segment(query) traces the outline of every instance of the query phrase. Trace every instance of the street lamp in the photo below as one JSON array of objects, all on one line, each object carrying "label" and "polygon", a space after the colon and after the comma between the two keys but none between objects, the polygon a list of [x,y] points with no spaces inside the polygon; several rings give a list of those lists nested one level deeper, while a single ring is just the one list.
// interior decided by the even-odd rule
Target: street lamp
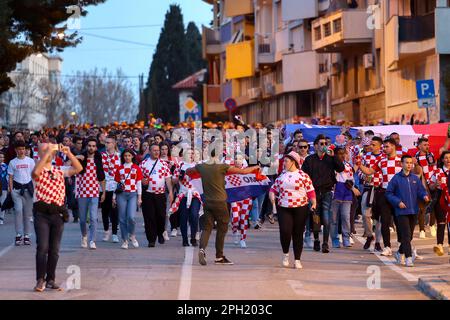
[{"label": "street lamp", "polygon": [[58,39],[63,40],[65,37],[65,33],[62,31],[58,32],[57,35]]},{"label": "street lamp", "polygon": [[74,111],[73,110],[70,114],[73,119],[74,124],[77,124],[77,113]]}]

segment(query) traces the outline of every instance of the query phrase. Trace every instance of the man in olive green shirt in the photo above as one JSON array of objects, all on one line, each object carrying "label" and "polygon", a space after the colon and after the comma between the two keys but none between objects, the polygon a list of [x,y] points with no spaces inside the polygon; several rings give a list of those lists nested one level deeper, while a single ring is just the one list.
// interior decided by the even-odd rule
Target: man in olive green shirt
[{"label": "man in olive green shirt", "polygon": [[188,169],[186,172],[188,174],[199,173],[202,179],[203,193],[203,200],[204,215],[202,216],[203,222],[203,228],[200,241],[199,252],[199,263],[206,266],[206,254],[205,250],[207,246],[211,232],[214,226],[214,222],[217,222],[216,245],[216,255],[215,264],[232,265],[233,263],[226,258],[223,253],[225,236],[228,230],[228,225],[230,217],[227,204],[227,194],[225,188],[225,177],[227,173],[236,174],[248,174],[259,168],[259,166],[249,167],[241,169],[224,164],[217,158],[212,150],[211,157],[206,163],[198,164],[193,168]]}]

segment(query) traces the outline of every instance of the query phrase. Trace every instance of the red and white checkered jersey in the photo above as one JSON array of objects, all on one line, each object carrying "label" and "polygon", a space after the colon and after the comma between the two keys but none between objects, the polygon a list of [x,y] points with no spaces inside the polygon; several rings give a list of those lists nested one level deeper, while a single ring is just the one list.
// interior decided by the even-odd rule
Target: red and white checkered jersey
[{"label": "red and white checkered jersey", "polygon": [[134,164],[130,166],[128,163],[117,168],[115,178],[115,182],[124,184],[124,192],[130,192],[128,193],[138,192],[139,194],[141,188],[139,186],[142,180],[143,176],[142,171],[140,167]]},{"label": "red and white checkered jersey", "polygon": [[418,161],[418,164],[422,167],[423,171],[423,174],[427,183],[429,183],[434,173],[437,169],[437,166],[434,160],[434,156],[431,152],[428,154],[422,154],[418,151],[415,156]]},{"label": "red and white checkered jersey", "polygon": [[[149,185],[147,192],[158,194],[165,194],[165,179],[171,177],[170,169],[167,164],[167,162],[159,159],[155,160],[149,158],[141,163],[141,167],[142,173],[144,178],[148,179]],[[150,174],[155,161],[159,161],[155,166],[151,175]]]},{"label": "red and white checkered jersey", "polygon": [[58,168],[52,166],[52,168],[48,169],[44,168],[39,177],[36,181],[36,193],[35,193],[37,201],[42,201],[48,204],[54,204],[58,206],[64,205],[65,199],[65,188],[64,171]]},{"label": "red and white checkered jersey", "polygon": [[[186,173],[183,178],[180,182],[180,189],[178,194],[169,210],[170,213],[174,213],[178,211],[180,205],[183,198],[187,198],[186,206],[189,208],[193,198],[197,198],[200,202],[202,204],[201,196],[197,189],[190,183],[191,179]],[[179,179],[180,177],[181,171],[185,171],[191,168],[195,167],[196,163],[190,163],[180,162],[176,168],[173,177]]]},{"label": "red and white checkered jersey", "polygon": [[442,167],[444,168],[438,168],[436,169],[431,177],[431,182],[435,183],[440,190],[444,190],[447,189],[447,177],[449,173],[450,169],[450,168]]},{"label": "red and white checkered jersey", "polygon": [[105,174],[106,187],[106,191],[112,191],[116,190],[116,186],[115,175],[116,171],[120,166],[121,165],[120,160],[120,154],[118,153],[114,153],[110,154],[107,152],[102,152],[102,159],[103,167]]},{"label": "red and white checkered jersey", "polygon": [[438,168],[434,173],[431,179],[432,182],[437,184],[437,188],[443,191],[445,200],[445,203],[441,202],[441,206],[448,206],[443,208],[447,213],[447,222],[450,223],[450,194],[448,188],[447,182],[448,176],[450,172],[450,168],[442,167],[444,168]]},{"label": "red and white checkered jersey", "polygon": [[[359,178],[363,181],[365,186],[370,186],[378,187],[381,185],[382,181],[382,175],[380,171],[375,173],[372,175],[366,175],[360,170],[359,169],[358,174]],[[371,152],[369,152],[364,155],[362,159],[362,163],[365,167],[372,168],[374,167],[377,162],[381,160],[381,158],[385,156],[382,152],[377,155],[375,155]]]},{"label": "red and white checkered jersey", "polygon": [[358,145],[353,145],[349,147],[350,162],[351,164],[355,164],[358,159],[359,156],[360,158],[361,152],[362,147]]},{"label": "red and white checkered jersey", "polygon": [[77,185],[76,188],[76,198],[95,198],[99,197],[99,182],[97,176],[97,168],[95,162],[93,158],[88,158],[86,168],[84,174],[78,174],[76,180]]},{"label": "red and white checkered jersey", "polygon": [[394,158],[383,157],[380,161],[377,162],[373,168],[376,172],[381,172],[382,176],[382,188],[387,189],[388,184],[393,177],[402,170],[401,158],[397,156]]},{"label": "red and white checkered jersey", "polygon": [[308,205],[308,197],[307,193],[314,191],[313,183],[308,175],[300,170],[292,172],[283,172],[275,181],[270,190],[276,194],[277,194],[278,204],[279,206],[287,208],[293,208]]},{"label": "red and white checkered jersey", "polygon": [[339,173],[337,171],[336,174],[336,178],[337,182],[345,183],[348,180],[354,181],[354,174],[353,169],[350,163],[346,162],[344,162],[344,171]]},{"label": "red and white checkered jersey", "polygon": [[396,147],[396,151],[397,155],[401,158],[403,155],[407,155],[409,150],[407,150],[409,149],[400,145],[399,145],[397,146]]}]

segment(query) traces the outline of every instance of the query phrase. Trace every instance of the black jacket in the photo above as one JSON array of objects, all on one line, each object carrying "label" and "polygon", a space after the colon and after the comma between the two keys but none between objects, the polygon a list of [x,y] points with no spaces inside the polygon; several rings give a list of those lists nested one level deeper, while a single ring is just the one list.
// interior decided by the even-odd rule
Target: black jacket
[{"label": "black jacket", "polygon": [[308,156],[305,160],[302,166],[302,170],[309,175],[313,183],[316,192],[322,193],[331,191],[336,183],[336,172],[340,173],[345,170],[344,163],[339,161],[335,156],[331,156],[326,154],[321,161],[319,157],[315,152],[315,154]]},{"label": "black jacket", "polygon": [[[97,179],[101,182],[105,180],[105,175],[103,167],[102,157],[100,152],[97,151],[94,156],[94,162],[96,167],[97,175]],[[83,170],[79,174],[84,175],[86,171],[87,161],[87,157],[88,159],[87,151],[82,154],[84,156],[84,160],[80,162],[83,168]]]}]

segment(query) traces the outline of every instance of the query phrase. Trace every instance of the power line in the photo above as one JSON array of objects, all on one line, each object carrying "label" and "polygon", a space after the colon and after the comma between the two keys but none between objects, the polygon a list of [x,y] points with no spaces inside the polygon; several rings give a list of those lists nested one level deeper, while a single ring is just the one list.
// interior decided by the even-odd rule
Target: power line
[{"label": "power line", "polygon": [[154,45],[138,42],[121,39],[104,36],[88,33],[84,32],[80,32],[80,34],[98,38],[107,40],[125,43],[139,45],[149,47],[156,47],[156,45]]},{"label": "power line", "polygon": [[76,29],[66,29],[70,31],[75,31],[80,30],[78,31],[89,30],[102,30],[121,29],[141,28],[147,28],[160,27],[164,26],[161,24],[156,24],[152,25],[137,25],[121,26],[117,26],[97,27],[84,28]]},{"label": "power line", "polygon": [[[66,75],[60,74],[62,75],[58,75],[58,77],[77,78],[104,78],[109,79],[113,78],[118,79],[138,79],[141,77],[139,76],[117,76],[113,75],[109,76],[95,75]],[[25,73],[21,71],[13,71],[10,73],[14,73],[18,74],[23,73],[24,75],[36,77],[47,77],[50,75],[46,74],[29,73]]]}]

